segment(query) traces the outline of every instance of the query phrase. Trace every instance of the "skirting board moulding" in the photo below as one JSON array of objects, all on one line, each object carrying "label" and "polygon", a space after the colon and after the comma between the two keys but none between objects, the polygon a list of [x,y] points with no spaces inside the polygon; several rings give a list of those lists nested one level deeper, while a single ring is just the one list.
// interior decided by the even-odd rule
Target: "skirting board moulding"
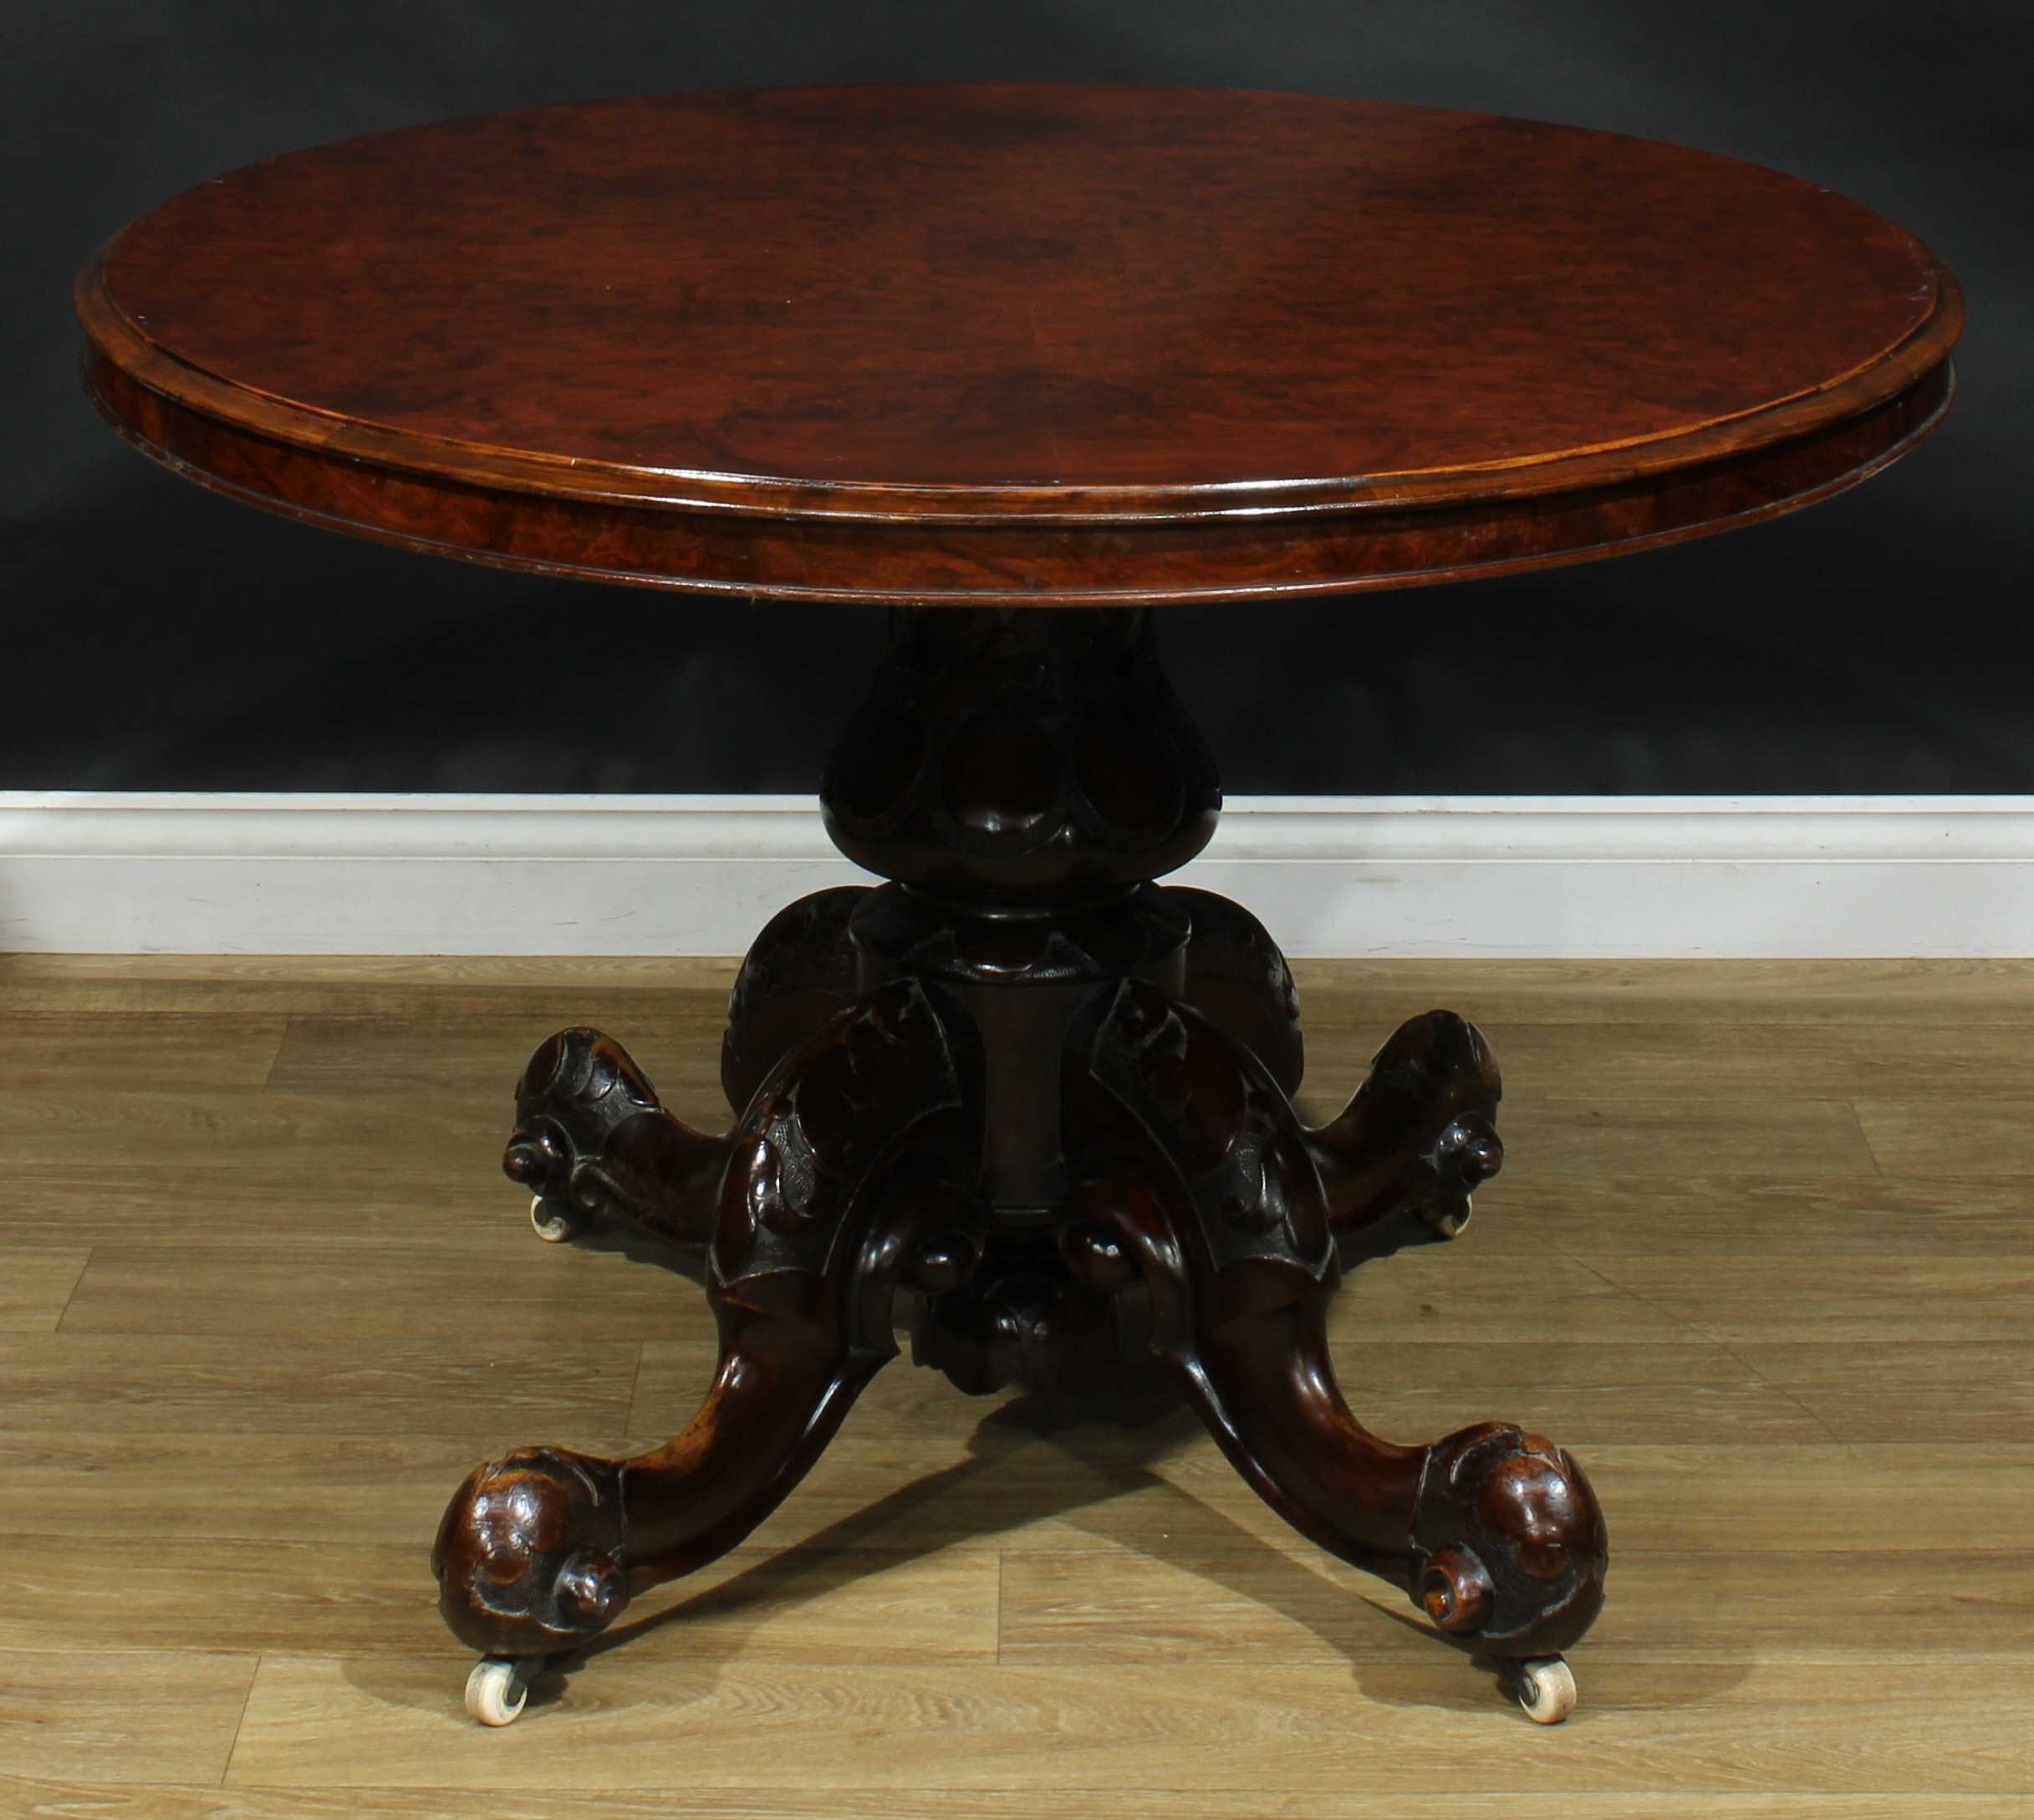
[{"label": "skirting board moulding", "polygon": [[[2034,797],[1231,798],[1208,850],[1168,881],[1212,890],[1250,906],[1289,955],[1305,956],[1735,957],[2034,956]],[[828,844],[813,798],[798,796],[563,796],[0,793],[0,950],[49,952],[738,956],[777,909],[803,893],[866,878]]]}]

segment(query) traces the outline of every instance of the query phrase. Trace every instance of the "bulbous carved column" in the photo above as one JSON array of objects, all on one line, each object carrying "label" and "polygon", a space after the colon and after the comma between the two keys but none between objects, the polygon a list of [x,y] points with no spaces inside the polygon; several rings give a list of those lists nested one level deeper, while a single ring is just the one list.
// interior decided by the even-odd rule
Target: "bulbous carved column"
[{"label": "bulbous carved column", "polygon": [[1159,670],[1150,610],[897,609],[891,616],[891,653],[861,711],[837,747],[824,773],[820,799],[829,836],[847,856],[881,875],[926,893],[985,908],[1061,907],[1163,875],[1189,861],[1211,838],[1221,801],[1213,759]]}]

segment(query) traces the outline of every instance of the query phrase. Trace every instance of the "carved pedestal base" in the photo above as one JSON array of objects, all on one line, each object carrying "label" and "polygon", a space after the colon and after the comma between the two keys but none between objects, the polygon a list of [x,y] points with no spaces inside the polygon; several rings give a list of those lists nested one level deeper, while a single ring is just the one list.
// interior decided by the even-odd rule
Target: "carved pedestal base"
[{"label": "carved pedestal base", "polygon": [[721,1074],[737,1121],[724,1138],[693,1132],[668,1113],[618,1044],[589,1029],[550,1038],[524,1071],[505,1168],[533,1193],[539,1231],[563,1239],[602,1212],[706,1255],[721,1359],[703,1408],[685,1432],[653,1453],[617,1461],[533,1447],[475,1470],[448,1508],[433,1556],[446,1623],[487,1657],[468,1693],[475,1715],[501,1724],[521,1708],[519,1661],[571,1649],[610,1624],[635,1595],[724,1554],[774,1510],[819,1455],[864,1384],[897,1352],[896,1308],[908,1300],[912,1356],[966,1390],[1078,1390],[1129,1364],[1159,1359],[1250,1485],[1308,1537],[1404,1588],[1443,1634],[1515,1665],[1529,1713],[1564,1717],[1574,1689],[1560,1657],[1599,1609],[1608,1551],[1595,1496],[1566,1451],[1513,1426],[1483,1423],[1423,1447],[1386,1444],[1359,1425],[1337,1390],[1323,1323],[1343,1267],[1463,1230],[1473,1188],[1500,1168],[1497,1068],[1473,1026],[1438,1010],[1403,1025],[1339,1117],[1309,1130],[1292,1109],[1303,1057],[1287,966],[1256,920],[1222,898],[1151,883],[1206,844],[1219,804],[1211,764],[1158,673],[1143,612],[898,614],[891,660],[830,767],[822,801],[836,843],[893,883],[819,893],[778,915],[759,937],[734,988]]}]

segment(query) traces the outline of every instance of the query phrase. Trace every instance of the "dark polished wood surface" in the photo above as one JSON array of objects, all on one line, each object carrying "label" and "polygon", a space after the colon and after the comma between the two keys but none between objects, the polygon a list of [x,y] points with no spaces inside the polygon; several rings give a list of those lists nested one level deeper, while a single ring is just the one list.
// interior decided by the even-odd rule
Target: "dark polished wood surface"
[{"label": "dark polished wood surface", "polygon": [[1924,246],[1859,205],[1799,180],[1705,152],[1546,124],[1323,97],[1173,89],[986,85],[839,88],[641,98],[533,110],[383,134],[263,162],[187,191],[128,228],[79,279],[89,380],[103,409],[149,451],[230,492],[358,532],[497,562],[686,586],[817,598],[1092,603],[1321,592],[1539,564],[1689,535],[1804,503],[1873,472],[1924,431],[1946,403],[1960,307],[1954,280]]}]

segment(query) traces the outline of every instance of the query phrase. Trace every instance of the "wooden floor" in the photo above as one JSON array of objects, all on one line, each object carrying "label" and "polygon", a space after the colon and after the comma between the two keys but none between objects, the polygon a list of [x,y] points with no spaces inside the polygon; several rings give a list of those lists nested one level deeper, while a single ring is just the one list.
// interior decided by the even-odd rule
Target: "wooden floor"
[{"label": "wooden floor", "polygon": [[563,1022],[598,1022],[628,1043],[681,1114],[714,1119],[717,1022],[731,969],[713,963],[0,961],[0,1812],[196,1816],[2026,1816],[2034,1787],[2034,964],[1317,964],[1302,974],[1315,1093],[1330,1102],[1401,1016],[1445,1002],[1483,1024],[1506,1071],[1508,1163],[1462,1240],[1369,1266],[1341,1297],[1337,1364],[1359,1415],[1403,1440],[1501,1415],[1553,1435],[1583,1458],[1608,1514],[1613,1557],[1603,1619],[1573,1656],[1583,1704],[1565,1728],[1532,1727],[1466,1659],[1422,1635],[1401,1595],[1323,1556],[1260,1507],[1180,1411],[1123,1410],[1105,1421],[1017,1400],[971,1401],[902,1362],[881,1376],[805,1488],[728,1562],[655,1596],[506,1732],[473,1726],[459,1705],[468,1658],[439,1626],[425,1555],[441,1507],[471,1464],[517,1441],[623,1451],[681,1426],[707,1381],[711,1329],[696,1287],[607,1245],[543,1246],[497,1168],[509,1083],[533,1043]]}]

